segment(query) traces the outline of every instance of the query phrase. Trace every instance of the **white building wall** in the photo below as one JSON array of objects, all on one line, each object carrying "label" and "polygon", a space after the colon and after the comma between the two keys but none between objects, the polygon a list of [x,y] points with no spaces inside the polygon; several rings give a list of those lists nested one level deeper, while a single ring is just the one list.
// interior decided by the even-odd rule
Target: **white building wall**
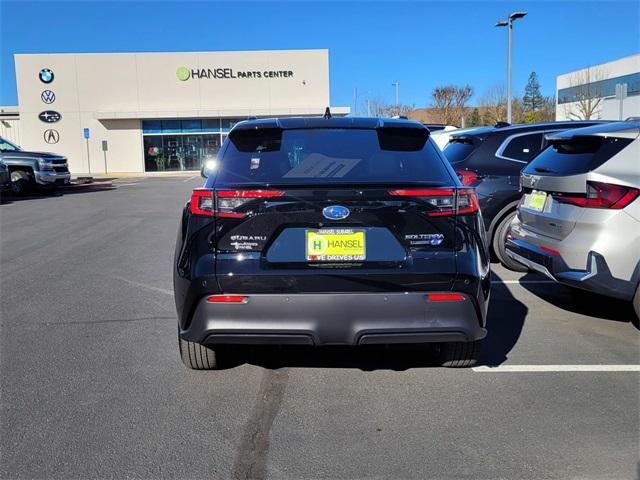
[{"label": "white building wall", "polygon": [[[105,169],[102,141],[108,141],[107,168],[108,172],[144,172],[141,119],[268,116],[299,114],[322,114],[329,103],[328,50],[296,50],[289,51],[151,53],[15,55],[17,83],[22,135],[21,142],[24,149],[54,151],[67,156],[72,174],[103,173]],[[176,71],[180,66],[192,70],[224,68],[235,72],[261,72],[260,78],[197,78],[179,79]],[[57,123],[44,123],[37,116],[46,109],[58,112],[63,116]],[[44,132],[50,128],[59,132],[59,142],[53,145],[45,143]],[[38,75],[43,67],[54,71],[54,80],[48,84],[41,82]],[[40,96],[44,90],[54,91],[56,98],[52,104],[45,104]],[[270,77],[269,72],[293,72],[288,75]],[[90,140],[83,139],[83,128],[90,128]]]},{"label": "white building wall", "polygon": [[[590,77],[592,81],[619,77],[640,72],[640,53],[617,60],[571,72],[558,76],[556,82],[556,98],[558,98],[558,91],[565,88],[576,86],[578,79],[585,78],[588,68],[590,72]],[[596,111],[597,119],[619,120],[619,101],[610,96],[603,99]],[[578,113],[578,102],[573,102],[562,104],[556,103],[556,120],[559,121],[576,119],[570,113]],[[626,98],[623,103],[623,118],[640,115],[640,96],[632,96]]]}]

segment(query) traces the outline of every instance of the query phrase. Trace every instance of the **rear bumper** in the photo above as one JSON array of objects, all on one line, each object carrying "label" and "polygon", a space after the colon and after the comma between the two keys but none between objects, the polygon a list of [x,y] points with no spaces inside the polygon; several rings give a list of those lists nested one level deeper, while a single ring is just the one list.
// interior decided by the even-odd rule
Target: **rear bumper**
[{"label": "rear bumper", "polygon": [[202,299],[197,305],[188,328],[180,331],[182,339],[205,344],[257,344],[352,345],[400,343],[421,343],[480,340],[486,336],[486,329],[482,328],[472,299],[467,295],[463,301],[435,302],[426,300],[426,293],[397,293],[293,294],[266,294],[250,295],[247,304],[214,304]]},{"label": "rear bumper", "polygon": [[561,256],[549,253],[536,246],[521,240],[509,239],[506,245],[506,251],[508,256],[533,270],[541,273],[560,283],[606,295],[626,300],[633,299],[637,282],[624,280],[613,277],[605,259],[602,255],[592,251],[588,253],[585,269],[571,269],[566,263]]}]

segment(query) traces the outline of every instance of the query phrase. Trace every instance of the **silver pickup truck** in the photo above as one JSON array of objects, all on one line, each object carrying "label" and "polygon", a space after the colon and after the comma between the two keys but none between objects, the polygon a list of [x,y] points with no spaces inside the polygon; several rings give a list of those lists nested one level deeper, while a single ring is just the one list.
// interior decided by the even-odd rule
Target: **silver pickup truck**
[{"label": "silver pickup truck", "polygon": [[21,194],[34,187],[54,188],[69,183],[71,175],[69,171],[66,157],[53,153],[24,151],[18,146],[0,137],[0,162],[5,165],[10,175],[12,192],[16,194]]}]

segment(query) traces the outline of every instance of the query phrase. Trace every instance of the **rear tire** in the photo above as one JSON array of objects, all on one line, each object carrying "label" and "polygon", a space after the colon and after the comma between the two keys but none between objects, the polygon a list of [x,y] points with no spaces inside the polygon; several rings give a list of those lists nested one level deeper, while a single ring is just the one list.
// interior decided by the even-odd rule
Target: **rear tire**
[{"label": "rear tire", "polygon": [[213,349],[197,343],[186,341],[179,337],[178,340],[180,353],[182,361],[187,368],[195,370],[215,370],[219,368],[219,360],[218,362],[219,353]]},{"label": "rear tire", "polygon": [[516,212],[514,211],[505,216],[498,225],[495,230],[492,242],[493,244],[493,249],[498,260],[504,267],[510,270],[520,272],[527,272],[528,268],[522,264],[510,258],[506,252],[506,246],[507,236],[511,222],[516,217]]},{"label": "rear tire", "polygon": [[467,342],[454,342],[443,344],[440,349],[439,362],[441,366],[452,368],[465,368],[475,366],[480,356],[483,342],[481,339],[477,341]]},{"label": "rear tire", "polygon": [[637,319],[634,323],[639,329],[640,327],[640,285],[637,286],[636,292],[633,298],[633,305]]}]

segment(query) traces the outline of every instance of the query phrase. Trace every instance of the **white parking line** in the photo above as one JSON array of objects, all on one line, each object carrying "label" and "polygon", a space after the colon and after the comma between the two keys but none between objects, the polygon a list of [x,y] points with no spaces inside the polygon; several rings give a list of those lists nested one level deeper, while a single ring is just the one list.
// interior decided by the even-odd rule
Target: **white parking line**
[{"label": "white parking line", "polygon": [[192,176],[182,181],[182,183],[184,183],[190,181],[199,176],[200,175],[196,175]]},{"label": "white parking line", "polygon": [[509,373],[532,372],[640,372],[640,365],[618,364],[611,364],[607,365],[599,364],[594,365],[502,365],[493,367],[489,366],[472,367],[472,371],[479,373]]},{"label": "white parking line", "polygon": [[141,287],[150,290],[173,296],[174,292],[173,291],[142,283],[138,282],[116,275],[109,275],[109,277],[128,283],[132,285]]},{"label": "white parking line", "polygon": [[557,283],[552,280],[494,280],[490,282],[493,284],[550,284]]}]

